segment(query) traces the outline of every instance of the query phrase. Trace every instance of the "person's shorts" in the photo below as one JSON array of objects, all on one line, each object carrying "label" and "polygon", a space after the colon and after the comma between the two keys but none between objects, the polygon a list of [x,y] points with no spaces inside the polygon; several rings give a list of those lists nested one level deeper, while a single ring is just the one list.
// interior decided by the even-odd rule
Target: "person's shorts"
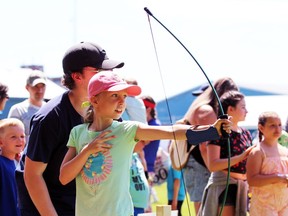
[{"label": "person's shorts", "polygon": [[[235,184],[230,184],[228,187],[228,189],[226,198],[225,202],[225,206],[236,206],[237,187],[237,185]],[[225,193],[225,189],[220,195],[218,199],[219,205],[222,205],[224,199]]]},{"label": "person's shorts", "polygon": [[192,202],[201,202],[202,196],[207,183],[210,176],[210,174],[209,170],[196,161],[193,156],[190,155],[187,163],[185,169],[184,175],[186,187],[189,195]]}]

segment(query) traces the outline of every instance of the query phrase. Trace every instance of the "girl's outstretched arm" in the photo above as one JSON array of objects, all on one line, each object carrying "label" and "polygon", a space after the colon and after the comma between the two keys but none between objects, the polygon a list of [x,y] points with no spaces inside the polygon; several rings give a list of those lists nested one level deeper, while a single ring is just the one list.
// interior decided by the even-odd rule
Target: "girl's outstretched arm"
[{"label": "girl's outstretched arm", "polygon": [[[135,139],[142,140],[157,140],[168,139],[185,140],[189,139],[190,143],[198,143],[214,139],[218,139],[221,135],[221,125],[227,133],[231,133],[231,121],[227,119],[219,119],[212,125],[204,125],[196,127],[195,126],[178,124],[171,126],[152,126],[140,124],[136,132]],[[212,132],[214,136],[209,136]],[[191,128],[196,128],[192,130]]]}]

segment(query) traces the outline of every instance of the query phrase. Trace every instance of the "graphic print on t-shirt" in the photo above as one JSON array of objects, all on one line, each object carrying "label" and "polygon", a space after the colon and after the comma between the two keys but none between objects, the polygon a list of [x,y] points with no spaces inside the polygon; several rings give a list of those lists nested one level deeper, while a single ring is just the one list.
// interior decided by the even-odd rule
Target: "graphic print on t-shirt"
[{"label": "graphic print on t-shirt", "polygon": [[89,184],[90,185],[99,184],[106,180],[111,172],[113,164],[112,163],[112,157],[109,150],[108,152],[102,153],[91,154],[85,164],[82,170],[81,171],[81,176],[85,183]]},{"label": "graphic print on t-shirt", "polygon": [[[131,176],[132,184],[134,185],[135,191],[141,191],[148,190],[145,187],[145,185],[142,180],[141,178],[141,174],[138,167],[137,166],[137,160],[136,158],[132,158],[131,172]],[[143,169],[142,171],[144,172]]]}]

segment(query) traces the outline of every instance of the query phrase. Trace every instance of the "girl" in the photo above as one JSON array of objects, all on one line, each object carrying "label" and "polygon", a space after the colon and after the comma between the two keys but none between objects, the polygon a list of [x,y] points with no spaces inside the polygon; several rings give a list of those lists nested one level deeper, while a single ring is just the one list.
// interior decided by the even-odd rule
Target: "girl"
[{"label": "girl", "polygon": [[[206,168],[207,160],[207,143],[201,143],[197,146],[196,146],[190,154],[188,161],[185,167],[184,176],[186,184],[190,199],[194,204],[194,208],[197,216],[201,203],[201,199],[209,178],[210,176],[210,171]],[[184,116],[183,122],[186,124],[197,125],[210,124],[216,121],[218,113],[219,106],[217,98],[212,88],[209,85],[208,88],[193,101],[189,108]],[[239,89],[235,82],[229,77],[224,77],[215,81],[213,85],[220,98],[225,92],[232,90],[239,90]]]},{"label": "girl", "polygon": [[191,131],[190,126],[184,125],[164,126],[151,126],[141,123],[133,121],[128,121],[118,122],[113,119],[119,119],[125,109],[125,99],[128,95],[133,96],[138,96],[141,92],[141,87],[134,85],[129,85],[116,74],[112,72],[99,72],[90,79],[88,87],[88,96],[91,104],[86,121],[87,123],[74,127],[71,131],[67,146],[69,149],[62,163],[59,178],[62,184],[66,184],[76,178],[76,215],[127,216],[133,215],[133,206],[129,192],[130,172],[131,160],[134,147],[138,140],[174,139],[185,140],[187,139],[195,143],[219,138],[221,123],[228,134],[230,131],[230,121],[220,119],[215,122],[213,126],[200,126],[198,131]]},{"label": "girl", "polygon": [[281,216],[288,215],[288,190],[287,186],[288,182],[288,149],[278,143],[278,140],[281,135],[282,129],[281,121],[278,115],[274,112],[264,112],[259,117],[258,123],[259,141],[260,142],[252,151],[247,160],[247,178],[249,186],[250,186],[252,195],[250,209],[250,216],[259,216],[257,215],[266,216],[275,215]]},{"label": "girl", "polygon": [[246,215],[247,210],[246,206],[247,200],[247,193],[248,187],[246,183],[246,171],[245,167],[246,163],[246,158],[253,147],[250,147],[252,139],[249,131],[238,126],[238,122],[244,121],[247,113],[244,95],[237,91],[228,91],[221,96],[220,100],[223,107],[223,111],[232,117],[232,131],[230,135],[230,147],[231,151],[230,166],[230,174],[228,192],[225,200],[224,198],[227,179],[228,157],[228,149],[227,145],[228,139],[222,139],[210,142],[207,147],[207,163],[208,169],[212,172],[202,198],[202,203],[199,212],[201,216],[214,216],[218,215],[223,206],[222,216]]}]

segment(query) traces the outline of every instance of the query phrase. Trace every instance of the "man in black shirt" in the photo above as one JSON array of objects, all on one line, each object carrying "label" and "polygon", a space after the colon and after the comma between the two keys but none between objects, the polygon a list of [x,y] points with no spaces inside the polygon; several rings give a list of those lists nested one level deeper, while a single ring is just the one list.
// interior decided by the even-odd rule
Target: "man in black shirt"
[{"label": "man in black shirt", "polygon": [[25,161],[24,178],[29,194],[40,215],[75,215],[75,200],[76,190],[74,181],[64,186],[59,181],[59,173],[61,164],[67,150],[66,145],[69,137],[70,131],[76,125],[81,124],[86,113],[86,109],[81,106],[83,102],[87,101],[87,86],[90,79],[94,74],[104,70],[110,71],[114,69],[123,67],[124,63],[108,59],[105,50],[96,44],[86,42],[82,42],[70,48],[65,54],[62,62],[64,72],[63,83],[69,90],[61,95],[51,100],[35,114],[31,122],[31,132]]}]

